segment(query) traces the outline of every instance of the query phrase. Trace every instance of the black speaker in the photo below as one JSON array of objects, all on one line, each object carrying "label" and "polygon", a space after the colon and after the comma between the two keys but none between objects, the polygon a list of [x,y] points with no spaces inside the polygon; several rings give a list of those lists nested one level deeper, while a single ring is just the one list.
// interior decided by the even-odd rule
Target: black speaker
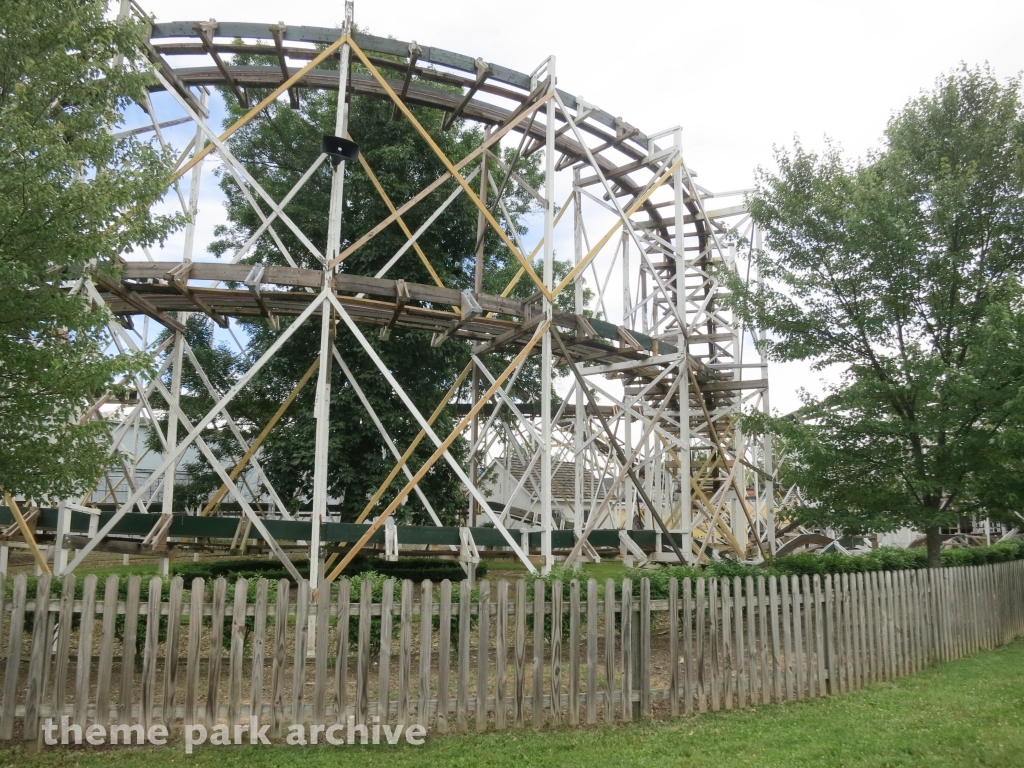
[{"label": "black speaker", "polygon": [[323,135],[321,148],[323,153],[330,156],[334,165],[337,166],[342,160],[351,161],[358,159],[358,145],[353,141],[340,137],[332,135]]}]

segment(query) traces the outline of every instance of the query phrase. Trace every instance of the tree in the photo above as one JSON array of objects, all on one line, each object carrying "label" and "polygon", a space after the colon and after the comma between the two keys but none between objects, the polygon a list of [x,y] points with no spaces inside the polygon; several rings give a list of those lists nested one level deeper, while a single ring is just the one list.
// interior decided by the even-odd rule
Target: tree
[{"label": "tree", "polygon": [[[278,100],[232,138],[232,152],[275,199],[281,199],[320,155],[321,136],[334,132],[337,92],[302,90],[298,111]],[[353,520],[394,465],[392,455],[337,365],[332,368],[329,494],[340,501],[342,520]],[[394,120],[392,103],[353,94],[350,101],[349,130],[389,197],[399,206],[444,172],[444,167],[406,119]],[[433,349],[430,333],[396,329],[385,342],[367,328],[368,339],[422,413],[430,415],[469,360],[469,345],[453,339]],[[264,444],[260,458],[271,482],[289,508],[307,504],[312,495],[314,445],[314,385],[305,388]],[[319,321],[301,329],[232,404],[232,413],[252,438],[259,431],[319,353]],[[418,240],[446,288],[473,288],[478,209],[462,194]],[[420,428],[354,338],[340,325],[335,344],[401,452],[411,443]],[[364,170],[355,161],[346,164],[343,249],[390,213]],[[331,174],[324,163],[288,205],[287,214],[321,248],[326,240]],[[221,180],[229,217],[210,250],[217,255],[234,255],[262,223],[226,173]],[[416,117],[453,162],[462,159],[482,142],[482,131],[458,119],[448,131],[442,131],[442,113],[413,106]],[[419,483],[437,513],[450,524],[466,509],[466,498],[456,475],[441,461]],[[344,271],[373,276],[407,239],[394,224],[344,262]],[[519,267],[493,231],[485,239],[484,292],[500,294]],[[507,231],[526,232],[519,219],[536,208],[530,194],[513,179],[504,195],[512,220],[495,211]],[[237,370],[245,369],[280,335],[261,320],[244,323],[248,351],[236,361]],[[450,194],[456,184],[451,180],[403,217],[414,232]],[[431,284],[434,280],[411,249],[387,276]],[[188,491],[196,500],[220,484],[213,474],[199,462],[189,467]],[[276,231],[299,266],[320,269],[320,265],[286,226],[276,225]],[[244,261],[285,265],[285,259],[272,238],[264,234]],[[516,171],[536,187],[542,182],[537,156],[517,162]],[[411,495],[399,518],[403,522],[430,522],[418,499]],[[447,436],[459,419],[453,408],[447,408],[435,424],[436,433]],[[203,435],[225,453],[240,454],[229,433]],[[414,471],[435,450],[430,440],[424,440],[408,465]],[[224,90],[228,124],[243,113],[230,91]],[[520,376],[518,395],[529,397],[537,377]],[[462,439],[453,446],[452,453],[465,464],[470,446]],[[237,57],[236,63],[276,65],[276,58]],[[405,483],[401,475],[379,503],[387,504]],[[489,169],[500,186],[503,177],[492,162]],[[516,296],[533,292],[524,279]],[[478,165],[476,161],[463,171],[470,174]]]},{"label": "tree", "polygon": [[63,271],[85,267],[100,275],[113,276],[119,255],[160,238],[175,221],[148,213],[149,206],[166,192],[169,164],[159,152],[134,138],[115,139],[109,130],[127,105],[143,96],[147,78],[136,53],[143,32],[137,23],[104,20],[107,4],[98,0],[71,3],[49,0],[30,3],[0,0],[0,163],[0,412],[0,489],[33,498],[64,497],[91,485],[109,462],[106,427],[98,420],[82,421],[98,394],[108,390],[119,376],[147,367],[141,357],[104,355],[103,331],[109,315],[91,305],[83,290],[73,295],[62,288]]},{"label": "tree", "polygon": [[794,513],[802,521],[852,532],[889,531],[906,525],[926,532],[930,564],[939,566],[940,528],[971,516],[1010,521],[1024,499],[1024,421],[1021,417],[1024,394],[1024,122],[1019,79],[1000,83],[988,69],[962,68],[938,79],[934,89],[909,102],[888,124],[882,148],[861,162],[849,163],[832,145],[820,156],[796,144],[791,151],[777,151],[777,172],[760,171],[750,210],[764,233],[767,248],[752,255],[764,283],[748,286],[731,279],[735,307],[745,319],[768,331],[767,349],[773,360],[811,360],[816,367],[842,365],[842,378],[819,399],[803,394],[804,406],[793,418],[774,418],[759,426],[780,434],[786,455],[782,481],[798,484],[812,502]]}]

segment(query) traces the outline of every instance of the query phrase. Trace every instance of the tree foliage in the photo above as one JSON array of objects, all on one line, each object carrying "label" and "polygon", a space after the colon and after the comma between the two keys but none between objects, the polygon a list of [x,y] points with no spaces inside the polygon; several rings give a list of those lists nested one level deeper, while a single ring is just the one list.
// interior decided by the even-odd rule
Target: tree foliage
[{"label": "tree foliage", "polygon": [[796,512],[800,520],[853,532],[894,530],[905,525],[928,531],[933,563],[937,561],[938,529],[969,515],[1009,521],[1024,501],[1024,422],[1024,323],[1022,285],[1024,274],[1024,119],[1018,79],[1000,83],[988,69],[963,68],[940,79],[889,121],[882,148],[861,162],[848,162],[834,146],[819,155],[799,145],[777,152],[778,170],[760,172],[750,211],[765,233],[766,249],[752,256],[765,282],[748,286],[732,279],[735,307],[746,319],[769,331],[768,351],[775,361],[808,360],[818,367],[842,365],[842,378],[820,399],[804,395],[804,406],[794,417],[771,419],[766,426],[782,436],[787,457],[782,472],[785,483],[798,483],[812,503]]},{"label": "tree foliage", "polygon": [[122,110],[143,95],[147,80],[137,55],[142,30],[136,23],[105,21],[106,3],[95,0],[71,3],[47,0],[31,3],[0,0],[0,257],[0,489],[37,498],[66,496],[93,483],[108,462],[105,428],[100,421],[80,421],[99,393],[107,390],[119,375],[144,368],[143,359],[104,355],[102,336],[108,314],[92,306],[83,291],[73,295],[62,289],[62,271],[72,266],[110,275],[119,255],[159,238],[174,221],[148,213],[149,205],[164,194],[170,173],[166,159],[152,147],[133,138],[115,139],[109,129],[118,123]]}]

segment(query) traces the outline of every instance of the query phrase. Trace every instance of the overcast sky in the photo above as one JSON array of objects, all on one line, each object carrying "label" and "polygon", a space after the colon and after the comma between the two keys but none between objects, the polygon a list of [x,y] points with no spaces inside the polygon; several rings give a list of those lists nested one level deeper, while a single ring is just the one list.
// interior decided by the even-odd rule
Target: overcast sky
[{"label": "overcast sky", "polygon": [[[1003,79],[1024,70],[1024,3],[1019,0],[930,1],[790,2],[618,2],[547,0],[472,2],[465,0],[355,0],[356,24],[372,33],[449,49],[528,72],[550,53],[557,57],[558,85],[649,133],[682,124],[686,159],[706,188],[722,191],[750,187],[756,167],[772,165],[772,145],[790,144],[796,135],[808,146],[820,146],[827,134],[854,157],[876,145],[890,115],[942,73],[965,61],[970,65],[988,62]],[[203,19],[336,26],[343,20],[343,0],[286,3],[263,0],[139,0],[160,21]],[[772,366],[772,408],[785,412],[797,406],[796,387],[813,388],[818,376],[803,366]]]}]

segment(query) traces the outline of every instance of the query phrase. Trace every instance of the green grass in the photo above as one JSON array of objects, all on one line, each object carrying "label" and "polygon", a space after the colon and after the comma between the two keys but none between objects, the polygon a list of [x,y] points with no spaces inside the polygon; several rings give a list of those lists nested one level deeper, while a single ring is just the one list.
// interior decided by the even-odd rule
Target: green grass
[{"label": "green grass", "polygon": [[609,559],[598,563],[586,563],[581,566],[588,579],[595,578],[603,588],[605,579],[611,578],[617,581],[621,580],[625,569],[622,561]]},{"label": "green grass", "polygon": [[583,766],[590,768],[637,765],[706,768],[798,766],[1024,766],[1024,641],[1009,647],[929,669],[917,675],[833,698],[673,720],[604,727],[429,737],[425,746],[373,747],[199,747],[192,756],[186,756],[181,743],[161,748],[103,748],[64,750],[45,747],[40,755],[28,756],[18,747],[0,751],[0,766],[110,768],[145,765],[149,768],[177,765],[258,768],[286,765],[301,768],[355,767],[418,768],[436,766],[497,768],[507,766]]}]

